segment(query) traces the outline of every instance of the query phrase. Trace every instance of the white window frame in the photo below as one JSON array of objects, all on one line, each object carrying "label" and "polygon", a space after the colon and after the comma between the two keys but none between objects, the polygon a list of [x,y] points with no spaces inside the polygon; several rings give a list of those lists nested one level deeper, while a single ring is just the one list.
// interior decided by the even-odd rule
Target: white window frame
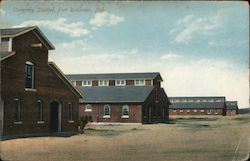
[{"label": "white window frame", "polygon": [[180,109],[180,112],[183,112],[183,109]]},{"label": "white window frame", "polygon": [[[129,106],[127,105],[123,105],[122,108],[122,117],[120,118],[129,118]],[[127,108],[128,110],[128,114],[126,116],[124,113],[124,108]]]},{"label": "white window frame", "polygon": [[[145,79],[137,79],[135,80],[134,81],[134,85],[137,86],[144,86],[145,84]],[[138,80],[138,84],[137,82]]]},{"label": "white window frame", "polygon": [[188,114],[190,111],[191,110],[187,110]]},{"label": "white window frame", "polygon": [[9,42],[8,51],[11,52],[12,50],[12,38],[9,38]]},{"label": "white window frame", "polygon": [[[92,80],[82,80],[82,86],[92,86]],[[86,84],[83,83],[86,82]]]},{"label": "white window frame", "polygon": [[192,111],[197,112],[196,108],[195,110]]},{"label": "white window frame", "polygon": [[[120,79],[119,80],[115,80],[115,86],[125,86],[126,84],[126,80]],[[123,83],[120,82],[124,81],[123,82]]]},{"label": "white window frame", "polygon": [[208,109],[207,112],[209,114],[211,114],[212,110],[210,109]]},{"label": "white window frame", "polygon": [[[104,105],[103,108],[103,118],[110,118],[111,113],[111,109],[110,105]],[[108,107],[109,109],[109,114],[107,115],[105,115],[105,107]]]},{"label": "white window frame", "polygon": [[[98,82],[98,86],[109,86],[109,80],[99,80]],[[106,82],[106,83],[105,84],[105,82]]]},{"label": "white window frame", "polygon": [[[87,104],[86,106],[85,104],[85,110],[83,111],[88,112],[92,112],[92,105],[91,104]],[[88,108],[89,107],[91,108]]]},{"label": "white window frame", "polygon": [[200,110],[200,112],[204,112],[204,110]]},{"label": "white window frame", "polygon": [[73,79],[72,83],[75,87],[76,85],[76,81],[74,80]]}]

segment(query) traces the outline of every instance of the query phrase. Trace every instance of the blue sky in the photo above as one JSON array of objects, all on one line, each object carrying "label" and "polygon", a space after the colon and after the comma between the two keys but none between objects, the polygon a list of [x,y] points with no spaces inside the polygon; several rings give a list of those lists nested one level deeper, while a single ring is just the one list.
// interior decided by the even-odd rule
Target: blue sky
[{"label": "blue sky", "polygon": [[19,27],[24,26],[37,25],[54,45],[56,49],[51,52],[49,59],[54,62],[61,68],[64,73],[100,73],[123,72],[148,72],[159,71],[164,78],[163,86],[169,96],[226,96],[228,100],[238,100],[240,107],[248,107],[249,90],[248,79],[249,43],[248,39],[249,31],[249,10],[247,2],[159,2],[82,2],[78,1],[72,2],[22,2],[15,1],[1,3],[1,21],[2,27]]}]

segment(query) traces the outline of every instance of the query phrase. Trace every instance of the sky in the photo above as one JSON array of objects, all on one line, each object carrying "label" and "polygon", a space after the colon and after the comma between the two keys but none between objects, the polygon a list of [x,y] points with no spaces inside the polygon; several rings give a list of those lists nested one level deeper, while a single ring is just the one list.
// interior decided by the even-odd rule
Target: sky
[{"label": "sky", "polygon": [[111,73],[134,72],[159,72],[163,78],[162,84],[168,96],[225,96],[227,100],[237,100],[240,108],[249,106],[249,7],[247,2],[228,2],[190,1],[186,2],[182,1],[168,2],[158,1],[118,2],[112,1],[108,2],[66,1],[5,1],[1,3],[0,11],[1,17],[1,28],[12,27],[38,26],[55,47],[55,50],[49,52],[49,60],[54,61],[65,74],[88,73]]}]

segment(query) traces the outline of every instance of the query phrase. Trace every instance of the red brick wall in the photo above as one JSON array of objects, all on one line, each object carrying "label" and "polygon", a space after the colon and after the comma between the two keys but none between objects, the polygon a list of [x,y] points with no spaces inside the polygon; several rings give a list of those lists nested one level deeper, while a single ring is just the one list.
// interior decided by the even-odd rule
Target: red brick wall
[{"label": "red brick wall", "polygon": [[133,87],[134,83],[134,80],[126,80],[126,85],[129,85],[127,86],[132,85]]},{"label": "red brick wall", "polygon": [[109,80],[109,86],[115,86],[115,80]]},{"label": "red brick wall", "polygon": [[236,110],[232,110],[231,112],[231,110],[227,110],[226,115],[228,116],[232,116],[237,115],[237,114]]},{"label": "red brick wall", "polygon": [[[175,110],[175,113],[173,109],[169,109],[169,115],[221,115],[223,114],[223,110],[222,109],[218,109],[216,114],[216,110],[215,109],[211,109],[211,111],[209,114],[209,110],[205,109],[190,109],[188,113],[188,110],[187,109],[183,109],[182,112],[179,109]],[[201,110],[204,110],[204,112],[201,112]],[[194,111],[196,110],[196,112]]]},{"label": "red brick wall", "polygon": [[151,80],[145,80],[145,85],[151,85]]},{"label": "red brick wall", "polygon": [[[32,48],[30,44],[39,42],[32,32],[16,37],[13,41],[13,51],[17,51],[15,55],[6,59],[3,61],[1,61],[1,97],[4,101],[4,135],[21,134],[39,133],[50,132],[50,103],[55,100],[61,101],[62,105],[62,131],[76,131],[78,124],[78,105],[79,99],[60,79],[51,69],[48,65],[48,53],[47,49],[43,46],[42,48]],[[35,87],[36,91],[25,91],[25,72],[24,70],[26,61],[30,61],[34,63],[35,71]],[[18,125],[14,124],[14,98],[17,97],[21,99],[21,118],[22,124]],[[37,124],[37,100],[43,100],[44,108],[44,124]],[[74,123],[72,124],[68,122],[68,102],[72,102],[74,106]]]},{"label": "red brick wall", "polygon": [[98,86],[98,80],[93,80],[92,82],[92,86]]},{"label": "red brick wall", "polygon": [[[91,116],[93,122],[119,122],[136,123],[140,123],[141,121],[141,110],[142,106],[140,105],[132,104],[128,104],[124,103],[126,104],[107,104],[110,105],[111,114],[110,118],[103,118],[104,110],[104,105],[107,105],[105,104],[91,104],[92,108],[92,111],[90,112],[85,112],[85,105],[87,104],[80,104],[79,109],[79,117],[84,116]],[[129,118],[121,118],[122,114],[122,106],[124,105],[128,105],[129,107]]]}]

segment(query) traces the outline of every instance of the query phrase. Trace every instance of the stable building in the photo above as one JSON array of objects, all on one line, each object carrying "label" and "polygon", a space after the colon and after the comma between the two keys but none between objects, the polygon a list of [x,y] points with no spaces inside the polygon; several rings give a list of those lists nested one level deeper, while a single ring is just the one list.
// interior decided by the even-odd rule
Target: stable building
[{"label": "stable building", "polygon": [[48,58],[49,50],[54,50],[54,47],[37,26],[33,27],[13,28],[1,29],[1,107],[0,105],[1,136],[15,136],[49,134],[55,132],[74,132],[78,130],[79,99],[82,98],[82,95],[53,62],[48,62]]},{"label": "stable building", "polygon": [[121,73],[99,74],[72,74],[67,76],[80,91],[84,94],[84,99],[80,100],[79,113],[79,117],[91,117],[93,122],[123,123],[151,123],[168,122],[169,118],[169,114],[168,111],[170,103],[166,94],[163,88],[161,88],[161,82],[163,81],[159,73],[155,72],[156,73]]},{"label": "stable building", "polygon": [[225,116],[226,114],[227,107],[226,104],[225,97],[169,97],[171,104],[169,108],[169,114],[172,115],[221,115]]},{"label": "stable building", "polygon": [[239,110],[238,107],[237,101],[226,101],[227,110],[226,113],[227,116],[232,116],[237,115]]}]

